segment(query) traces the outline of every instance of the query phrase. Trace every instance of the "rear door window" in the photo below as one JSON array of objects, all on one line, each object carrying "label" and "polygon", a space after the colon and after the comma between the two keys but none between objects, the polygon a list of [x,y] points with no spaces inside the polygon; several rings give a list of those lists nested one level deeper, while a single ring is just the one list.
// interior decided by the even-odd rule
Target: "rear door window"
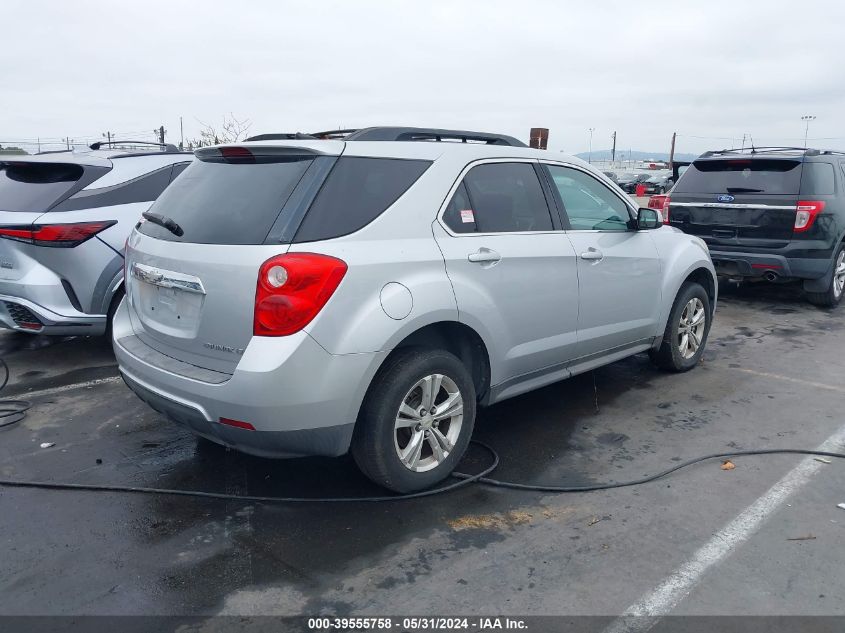
[{"label": "rear door window", "polygon": [[383,158],[341,157],[334,166],[307,213],[294,238],[294,242],[309,242],[336,238],[359,230],[374,220],[399,199],[431,165],[431,161]]},{"label": "rear door window", "polygon": [[471,233],[476,231],[475,215],[464,183],[462,182],[456,190],[443,216],[444,221],[451,230],[456,233]]},{"label": "rear door window", "polygon": [[444,215],[444,222],[456,233],[476,232],[481,233],[548,231],[554,230],[547,201],[532,163],[490,163],[473,167],[464,178],[463,187],[457,190]]},{"label": "rear door window", "polygon": [[785,159],[762,159],[739,158],[735,159],[697,160],[688,168],[674,189],[674,193],[722,193],[779,194],[798,195],[801,181],[801,161]]},{"label": "rear door window", "polygon": [[313,155],[301,155],[249,163],[209,162],[195,159],[164,191],[151,208],[150,212],[162,215],[175,221],[183,230],[183,235],[178,237],[163,227],[148,221],[143,222],[139,228],[140,233],[162,240],[212,244],[262,244],[286,201],[313,161]]},{"label": "rear door window", "polygon": [[835,193],[833,164],[808,162],[804,164],[803,171],[801,178],[801,196],[833,195]]},{"label": "rear door window", "polygon": [[0,211],[25,212],[45,212],[70,192],[85,172],[83,167],[75,164],[11,162],[0,163]]}]

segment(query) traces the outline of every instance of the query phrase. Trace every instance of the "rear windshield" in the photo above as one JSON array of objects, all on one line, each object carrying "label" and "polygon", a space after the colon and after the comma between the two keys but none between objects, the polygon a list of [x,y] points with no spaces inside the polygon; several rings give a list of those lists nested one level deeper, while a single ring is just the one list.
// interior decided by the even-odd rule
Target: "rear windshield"
[{"label": "rear windshield", "polygon": [[143,234],[163,240],[211,244],[259,244],[263,243],[282,208],[297,184],[313,161],[313,156],[290,156],[270,162],[232,164],[224,162],[195,161],[163,192],[149,211],[174,220],[184,232],[180,238],[164,227],[147,220],[138,229]]},{"label": "rear windshield", "polygon": [[0,210],[16,212],[44,212],[68,194],[83,173],[83,167],[74,164],[32,163],[19,162],[21,163],[0,163]]},{"label": "rear windshield", "polygon": [[674,193],[722,193],[785,194],[798,195],[801,181],[801,162],[796,160],[772,159],[743,159],[705,160],[695,161],[684,173],[674,189]]}]

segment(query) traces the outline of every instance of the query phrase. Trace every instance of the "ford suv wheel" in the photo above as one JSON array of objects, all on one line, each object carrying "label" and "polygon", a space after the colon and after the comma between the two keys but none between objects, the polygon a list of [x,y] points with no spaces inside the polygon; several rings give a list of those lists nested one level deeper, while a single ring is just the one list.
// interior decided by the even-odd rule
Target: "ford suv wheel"
[{"label": "ford suv wheel", "polygon": [[411,492],[429,487],[446,477],[453,471],[468,445],[474,424],[476,395],[470,374],[458,358],[446,351],[414,348],[399,352],[386,363],[372,383],[362,409],[352,446],[352,453],[361,470],[375,482],[397,492]]},{"label": "ford suv wheel", "polygon": [[841,244],[838,249],[833,260],[833,268],[830,283],[826,291],[817,293],[811,292],[807,292],[807,299],[813,304],[825,307],[834,307],[839,304],[845,291],[845,244]]}]

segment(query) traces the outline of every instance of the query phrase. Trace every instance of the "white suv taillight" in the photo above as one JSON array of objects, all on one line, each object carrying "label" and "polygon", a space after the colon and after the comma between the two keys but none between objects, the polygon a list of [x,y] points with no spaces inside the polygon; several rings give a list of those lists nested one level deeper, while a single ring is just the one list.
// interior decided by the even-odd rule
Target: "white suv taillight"
[{"label": "white suv taillight", "polygon": [[816,218],[824,209],[825,205],[825,201],[798,201],[796,209],[796,214],[794,226],[794,232],[803,232],[808,230],[813,224]]},{"label": "white suv taillight", "polygon": [[259,271],[254,310],[254,336],[285,336],[300,331],[320,312],[335,291],[345,275],[348,266],[342,260],[324,255],[311,253],[288,253],[270,259],[263,263]]}]

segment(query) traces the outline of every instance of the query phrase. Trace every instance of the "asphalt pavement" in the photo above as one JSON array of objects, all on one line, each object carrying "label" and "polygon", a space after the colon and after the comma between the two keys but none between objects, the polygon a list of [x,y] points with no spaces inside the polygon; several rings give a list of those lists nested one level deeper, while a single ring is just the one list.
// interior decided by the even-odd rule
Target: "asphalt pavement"
[{"label": "asphalt pavement", "polygon": [[[729,471],[718,460],[696,465],[660,481],[632,488],[562,495],[505,490],[478,485],[436,497],[376,504],[265,504],[159,496],[0,488],[0,615],[308,615],[461,614],[568,615],[828,615],[845,613],[845,509],[845,463],[779,455],[735,458]],[[704,360],[694,371],[678,375],[661,372],[643,354],[481,411],[475,437],[493,446],[502,458],[497,478],[530,483],[585,484],[638,478],[705,453],[762,448],[845,448],[845,307],[830,312],[805,303],[798,287],[761,285],[723,290]],[[0,353],[12,370],[3,398],[29,398],[34,405],[22,423],[0,431],[0,475],[4,478],[179,488],[243,494],[320,497],[382,494],[357,471],[350,458],[271,460],[249,457],[196,439],[143,405],[120,381],[108,342],[95,339],[50,339],[6,332],[0,335]],[[487,456],[473,448],[463,469],[481,468]]]}]

